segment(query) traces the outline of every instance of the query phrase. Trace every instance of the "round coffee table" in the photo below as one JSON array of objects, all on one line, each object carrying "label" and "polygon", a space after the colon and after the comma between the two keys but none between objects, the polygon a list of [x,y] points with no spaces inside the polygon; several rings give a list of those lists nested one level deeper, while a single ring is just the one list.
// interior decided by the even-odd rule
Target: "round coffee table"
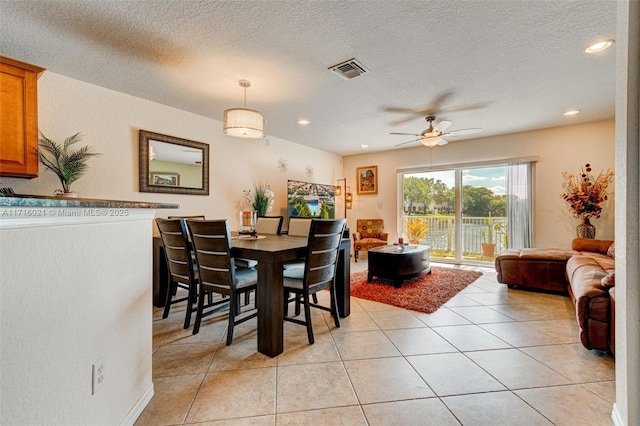
[{"label": "round coffee table", "polygon": [[418,276],[427,273],[431,273],[430,264],[430,247],[422,245],[388,245],[372,248],[368,250],[368,275],[367,279],[370,283],[374,276],[389,279],[394,281],[394,287],[400,288],[404,280]]}]

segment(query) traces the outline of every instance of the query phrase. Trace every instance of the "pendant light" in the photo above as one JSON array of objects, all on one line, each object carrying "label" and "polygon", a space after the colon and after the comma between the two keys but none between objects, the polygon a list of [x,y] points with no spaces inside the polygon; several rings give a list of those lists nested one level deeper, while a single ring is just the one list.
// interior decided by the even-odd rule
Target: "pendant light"
[{"label": "pendant light", "polygon": [[240,80],[239,85],[244,88],[244,108],[235,108],[224,111],[224,133],[230,136],[242,138],[262,138],[265,136],[264,129],[264,118],[260,112],[246,108],[246,89],[252,84],[247,80]]}]

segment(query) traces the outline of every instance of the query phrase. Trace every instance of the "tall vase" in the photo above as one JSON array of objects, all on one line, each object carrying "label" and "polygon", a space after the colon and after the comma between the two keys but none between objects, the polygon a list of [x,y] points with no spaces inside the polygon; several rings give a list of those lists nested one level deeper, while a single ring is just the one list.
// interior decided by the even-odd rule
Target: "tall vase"
[{"label": "tall vase", "polygon": [[253,234],[255,231],[256,222],[257,218],[256,211],[254,210],[247,210],[239,212],[239,234]]},{"label": "tall vase", "polygon": [[594,239],[596,234],[596,230],[595,226],[591,224],[588,217],[582,217],[583,222],[577,226],[577,237],[582,238]]}]

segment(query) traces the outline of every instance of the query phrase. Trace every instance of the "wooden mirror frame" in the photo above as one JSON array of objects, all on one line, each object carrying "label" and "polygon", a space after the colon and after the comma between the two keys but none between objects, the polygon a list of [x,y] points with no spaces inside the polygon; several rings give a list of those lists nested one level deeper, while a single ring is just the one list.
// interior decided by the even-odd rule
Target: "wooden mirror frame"
[{"label": "wooden mirror frame", "polygon": [[[160,134],[140,129],[139,132],[139,192],[163,193],[197,195],[209,195],[209,145],[204,143],[189,140],[171,136]],[[194,188],[176,187],[161,185],[153,185],[149,180],[149,140],[153,140],[202,150],[202,188]]]}]

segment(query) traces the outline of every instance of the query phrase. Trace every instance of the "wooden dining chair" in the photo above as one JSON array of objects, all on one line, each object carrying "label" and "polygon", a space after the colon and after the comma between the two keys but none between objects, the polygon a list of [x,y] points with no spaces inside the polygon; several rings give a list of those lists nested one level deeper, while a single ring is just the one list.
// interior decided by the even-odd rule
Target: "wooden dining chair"
[{"label": "wooden dining chair", "polygon": [[309,234],[312,218],[294,217],[290,217],[289,220],[287,234],[294,236],[302,236],[307,237]]},{"label": "wooden dining chair", "polygon": [[[297,236],[308,237],[310,229],[312,218],[290,217],[289,222],[287,234],[291,236]],[[304,268],[305,259],[302,258],[291,261],[285,262],[284,267],[285,269],[296,268]]]},{"label": "wooden dining chair", "polygon": [[[312,218],[294,217],[289,217],[289,221],[287,234],[293,236],[299,236],[308,237],[310,229]],[[300,268],[304,268],[305,264],[305,258],[301,258],[295,260],[284,262],[284,269]],[[300,303],[296,303],[295,308],[296,309],[295,314],[300,315]],[[313,303],[318,303],[317,294],[312,294]]]},{"label": "wooden dining chair", "polygon": [[[229,303],[229,313],[226,344],[232,344],[234,326],[240,324],[257,316],[257,309],[253,309],[247,312],[241,313],[240,300],[241,295],[256,289],[257,285],[257,272],[254,268],[244,269],[236,269],[234,259],[231,255],[231,236],[227,220],[186,220],[194,248],[200,280],[200,291],[193,334],[198,334],[202,318],[227,307],[223,303]],[[205,306],[205,295],[215,293],[229,297]],[[212,308],[204,313],[204,308]]]},{"label": "wooden dining chair", "polygon": [[281,232],[284,216],[258,216],[256,222],[256,232],[259,234],[264,234],[279,235]]},{"label": "wooden dining chair", "polygon": [[[346,221],[345,219],[330,220],[312,219],[308,239],[306,260],[304,268],[297,268],[285,269],[283,273],[284,279],[283,283],[285,292],[285,305],[284,320],[306,326],[309,343],[313,344],[314,340],[310,307],[316,308],[331,312],[336,327],[340,327],[335,289],[335,280],[339,254],[339,250]],[[330,308],[310,301],[310,296],[325,288],[330,290]],[[288,316],[288,303],[293,302],[299,303],[301,297],[304,308],[304,320]],[[296,308],[296,315],[300,310]],[[290,293],[295,296],[290,298]]]},{"label": "wooden dining chair", "polygon": [[188,220],[186,219],[199,220],[205,220],[205,215],[188,215],[186,216],[168,216],[168,219],[181,219]]},{"label": "wooden dining chair", "polygon": [[[162,318],[165,319],[169,316],[171,306],[177,303],[186,302],[186,311],[184,323],[184,330],[189,327],[191,318],[193,311],[193,304],[197,302],[198,286],[199,281],[186,231],[183,220],[179,219],[166,219],[158,218],[155,220],[158,227],[163,244],[166,261],[169,271],[170,281],[166,299]],[[187,296],[174,299],[179,288],[187,290]]]},{"label": "wooden dining chair", "polygon": [[[195,254],[193,250],[191,239],[186,226],[186,220],[190,219],[193,220],[204,220],[206,219],[205,215],[180,215],[176,216],[168,216],[168,219],[180,219],[186,235],[188,239],[189,248],[192,254],[192,259],[195,266]],[[209,294],[209,303],[213,303],[211,294]],[[197,294],[195,300],[194,298],[194,303],[197,303]]]}]

